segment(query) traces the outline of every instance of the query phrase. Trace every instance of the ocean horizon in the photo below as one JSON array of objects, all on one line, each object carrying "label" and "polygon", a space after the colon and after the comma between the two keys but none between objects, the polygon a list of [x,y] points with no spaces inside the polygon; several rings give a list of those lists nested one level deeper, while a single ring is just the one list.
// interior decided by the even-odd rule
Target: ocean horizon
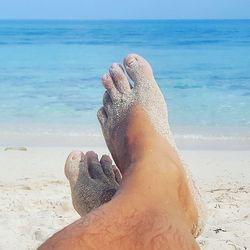
[{"label": "ocean horizon", "polygon": [[250,149],[250,20],[93,20],[0,20],[0,146],[8,146],[55,145],[59,146],[72,145],[104,145],[96,115],[97,110],[102,104],[103,88],[100,80],[112,62],[122,63],[124,57],[130,53],[137,53],[143,56],[152,64],[156,79],[168,103],[170,124],[178,142],[188,148],[220,148],[224,147]]}]

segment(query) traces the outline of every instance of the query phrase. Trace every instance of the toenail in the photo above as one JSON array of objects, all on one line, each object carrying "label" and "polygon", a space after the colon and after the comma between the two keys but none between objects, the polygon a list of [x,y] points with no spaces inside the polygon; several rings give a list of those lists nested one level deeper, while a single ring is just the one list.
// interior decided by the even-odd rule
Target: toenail
[{"label": "toenail", "polygon": [[103,155],[101,159],[101,161],[105,161],[103,162],[108,163],[112,164],[112,161],[108,155]]},{"label": "toenail", "polygon": [[84,157],[84,154],[80,151],[75,151],[71,153],[69,157],[70,160],[73,161],[77,161],[75,160],[79,161],[81,158],[83,154]]},{"label": "toenail", "polygon": [[128,56],[126,59],[126,65],[130,67],[135,65],[137,62],[138,61],[136,57],[134,56]]},{"label": "toenail", "polygon": [[105,81],[106,81],[111,79],[109,73],[108,75],[107,73],[103,75],[102,80]]},{"label": "toenail", "polygon": [[112,69],[119,67],[119,64],[118,63],[114,63],[109,67]]},{"label": "toenail", "polygon": [[74,153],[71,158],[73,160],[77,160],[75,159],[79,158],[79,154],[75,153]]}]

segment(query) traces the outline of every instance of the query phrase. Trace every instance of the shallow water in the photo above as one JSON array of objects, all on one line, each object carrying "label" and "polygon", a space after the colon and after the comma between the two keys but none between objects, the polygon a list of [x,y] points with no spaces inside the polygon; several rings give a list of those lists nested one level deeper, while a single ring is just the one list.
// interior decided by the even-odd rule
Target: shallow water
[{"label": "shallow water", "polygon": [[177,138],[181,140],[197,140],[210,142],[212,138],[218,141],[237,141],[240,145],[242,141],[250,143],[250,20],[236,20],[234,21],[0,21],[0,131],[1,144],[8,144],[7,136],[26,133],[44,135],[81,135],[84,139],[101,134],[96,117],[96,112],[102,102],[103,89],[99,79],[105,73],[112,62],[122,62],[123,57],[128,53],[135,52],[144,56],[152,63],[157,80],[167,100],[170,116],[171,125]]}]

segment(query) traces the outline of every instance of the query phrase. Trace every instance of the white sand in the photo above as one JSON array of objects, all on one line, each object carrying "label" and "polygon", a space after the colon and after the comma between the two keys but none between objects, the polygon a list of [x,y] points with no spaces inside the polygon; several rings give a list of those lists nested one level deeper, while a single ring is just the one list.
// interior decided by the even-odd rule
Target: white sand
[{"label": "white sand", "polygon": [[[0,222],[0,232],[1,236],[0,249],[34,249],[50,235],[80,217],[71,206],[70,189],[63,172],[64,163],[67,156],[74,148],[39,148],[34,147],[24,151],[4,151],[0,147],[0,185],[1,189]],[[189,164],[193,174],[196,178],[204,194],[208,213],[208,221],[204,232],[198,240],[202,249],[250,249],[250,151],[204,151],[183,151],[184,157]],[[103,148],[92,148],[100,154],[108,152]]]}]

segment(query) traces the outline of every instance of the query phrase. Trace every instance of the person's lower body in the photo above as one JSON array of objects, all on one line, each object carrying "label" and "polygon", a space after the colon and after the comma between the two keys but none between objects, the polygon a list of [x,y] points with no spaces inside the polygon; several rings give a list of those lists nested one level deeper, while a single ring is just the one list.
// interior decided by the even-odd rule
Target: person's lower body
[{"label": "person's lower body", "polygon": [[197,201],[193,197],[194,186],[188,178],[182,162],[177,152],[168,124],[168,114],[164,99],[154,79],[151,68],[147,61],[138,55],[128,55],[124,61],[124,66],[127,73],[133,81],[134,85],[129,82],[121,66],[115,63],[111,66],[108,74],[103,76],[103,83],[106,90],[103,101],[103,106],[98,112],[98,116],[107,145],[117,166],[123,175],[122,181],[118,169],[113,166],[109,156],[104,156],[99,160],[97,155],[91,151],[86,154],[79,152],[70,153],[65,166],[65,173],[70,182],[74,207],[83,218],[69,226],[51,238],[44,246],[64,249],[70,248],[98,249],[199,249],[194,239],[200,230]]}]

